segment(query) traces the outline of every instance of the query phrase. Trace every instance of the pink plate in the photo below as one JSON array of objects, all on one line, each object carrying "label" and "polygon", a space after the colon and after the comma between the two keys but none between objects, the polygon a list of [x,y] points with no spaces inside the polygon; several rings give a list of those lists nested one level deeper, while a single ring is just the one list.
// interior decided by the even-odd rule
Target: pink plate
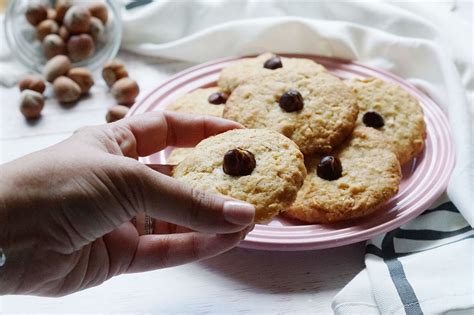
[{"label": "pink plate", "polygon": [[[336,247],[366,240],[396,228],[416,217],[435,201],[445,190],[454,165],[455,156],[447,119],[438,105],[408,82],[386,71],[363,65],[358,63],[331,58],[307,55],[285,55],[283,56],[310,58],[323,65],[334,74],[342,78],[357,78],[376,77],[398,84],[419,100],[424,111],[427,128],[427,138],[424,150],[411,164],[403,166],[403,177],[398,194],[386,203],[377,211],[368,217],[343,223],[329,225],[317,224],[307,225],[277,217],[266,225],[256,225],[254,230],[241,243],[241,247],[264,250],[309,250]],[[167,104],[184,94],[201,87],[215,86],[220,70],[240,58],[226,58],[199,65],[177,74],[162,84],[133,106],[128,115],[133,115],[150,111],[163,110]],[[142,159],[144,163],[164,164],[172,148],[163,151]]]}]

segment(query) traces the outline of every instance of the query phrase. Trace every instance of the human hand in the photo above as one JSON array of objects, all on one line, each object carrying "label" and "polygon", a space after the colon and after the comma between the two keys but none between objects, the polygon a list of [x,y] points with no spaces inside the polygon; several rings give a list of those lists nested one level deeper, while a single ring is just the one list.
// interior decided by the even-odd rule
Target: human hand
[{"label": "human hand", "polygon": [[[255,211],[252,205],[192,189],[140,163],[135,159],[161,150],[167,146],[193,146],[204,138],[234,128],[241,128],[239,124],[219,118],[190,116],[164,112],[154,112],[121,120],[107,125],[83,128],[61,143],[0,166],[0,246],[6,253],[6,264],[0,268],[0,294],[27,294],[51,296],[60,296],[97,285],[118,274],[138,272],[173,266],[214,256],[235,247],[251,229]],[[189,228],[195,232],[171,234],[140,235],[130,219],[142,212],[161,220]]]}]

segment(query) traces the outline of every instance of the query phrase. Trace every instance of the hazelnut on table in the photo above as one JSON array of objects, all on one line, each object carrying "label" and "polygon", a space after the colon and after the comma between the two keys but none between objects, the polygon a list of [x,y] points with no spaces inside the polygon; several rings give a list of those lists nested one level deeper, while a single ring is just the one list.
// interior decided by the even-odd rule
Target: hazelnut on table
[{"label": "hazelnut on table", "polygon": [[94,84],[93,76],[91,72],[87,69],[83,68],[73,68],[68,71],[67,76],[69,78],[79,85],[82,94],[84,94],[88,93],[90,89]]},{"label": "hazelnut on table", "polygon": [[35,91],[31,90],[25,90],[21,92],[20,101],[20,110],[24,117],[28,119],[34,119],[39,117],[44,106],[44,99],[43,95]]},{"label": "hazelnut on table", "polygon": [[108,87],[112,87],[116,81],[120,80],[120,79],[128,77],[128,73],[126,69],[124,64],[120,60],[116,59],[112,59],[114,60],[109,61],[103,66],[102,75]]},{"label": "hazelnut on table", "polygon": [[139,87],[135,80],[128,78],[122,78],[116,82],[112,87],[111,92],[113,96],[116,100],[118,104],[122,105],[131,106],[134,102],[139,93]]},{"label": "hazelnut on table", "polygon": [[108,123],[116,121],[121,119],[125,117],[129,110],[129,107],[121,105],[114,105],[108,109],[106,116],[106,120]]},{"label": "hazelnut on table", "polygon": [[54,80],[53,86],[53,90],[56,97],[59,102],[63,103],[67,103],[74,102],[78,100],[81,94],[81,89],[79,85],[70,78],[63,76],[61,76]]},{"label": "hazelnut on table", "polygon": [[19,87],[20,91],[28,90],[32,90],[37,92],[41,94],[45,92],[44,91],[46,87],[44,80],[40,77],[35,75],[29,75],[25,77],[19,82]]},{"label": "hazelnut on table", "polygon": [[63,55],[58,55],[49,60],[46,64],[43,70],[43,74],[45,78],[48,82],[52,82],[58,77],[64,75],[69,71],[71,67],[71,63],[68,57],[67,57]]}]

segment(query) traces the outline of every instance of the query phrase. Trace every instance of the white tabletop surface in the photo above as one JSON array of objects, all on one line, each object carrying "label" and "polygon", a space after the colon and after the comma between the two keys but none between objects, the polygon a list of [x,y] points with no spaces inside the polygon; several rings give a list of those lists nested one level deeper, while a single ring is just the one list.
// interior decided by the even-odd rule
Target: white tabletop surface
[{"label": "white tabletop surface", "polygon": [[[333,296],[364,267],[364,242],[332,249],[301,252],[276,252],[249,250],[236,248],[220,256],[201,262],[145,273],[118,276],[97,287],[60,298],[45,298],[26,296],[5,296],[0,299],[0,313],[107,313],[111,312],[130,313],[283,313],[299,314],[304,313],[332,314],[330,306]],[[71,108],[64,108],[52,98],[48,99],[41,119],[34,123],[27,123],[20,114],[17,104],[19,93],[17,88],[0,88],[0,164],[53,144],[66,138],[80,126],[104,123],[105,110],[114,103],[103,82],[98,76],[91,92],[92,96],[82,100]],[[140,98],[171,75],[190,66],[190,64],[172,62],[125,53],[118,56],[125,60],[131,77],[137,80],[141,88]],[[472,4],[460,1],[458,8],[460,16],[472,22]],[[46,95],[52,95],[48,88]]]}]

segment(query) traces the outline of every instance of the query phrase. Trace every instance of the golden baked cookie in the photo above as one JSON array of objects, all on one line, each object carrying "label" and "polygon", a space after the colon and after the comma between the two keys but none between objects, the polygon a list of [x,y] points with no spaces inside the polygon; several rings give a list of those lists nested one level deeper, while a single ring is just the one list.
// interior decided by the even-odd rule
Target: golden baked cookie
[{"label": "golden baked cookie", "polygon": [[225,102],[227,99],[227,94],[223,93],[216,87],[212,87],[210,88],[201,88],[193,91],[180,97],[172,103],[167,106],[166,110],[199,115],[206,115],[222,117]]},{"label": "golden baked cookie", "polygon": [[270,53],[265,53],[253,58],[247,58],[241,59],[221,71],[218,84],[221,89],[229,93],[235,89],[239,85],[245,82],[252,76],[275,72],[279,73],[284,69],[290,69],[304,73],[308,73],[326,71],[326,69],[321,65],[309,59],[280,57]]},{"label": "golden baked cookie", "polygon": [[338,78],[327,72],[313,73],[309,74],[290,70],[283,70],[278,73],[274,72],[254,77],[246,83],[241,85],[232,92],[225,106],[223,117],[239,122],[248,128],[265,128],[277,131],[293,140],[304,154],[310,154],[316,152],[329,152],[336,146],[344,141],[354,128],[358,113],[355,96],[347,86]]},{"label": "golden baked cookie", "polygon": [[167,164],[174,165],[178,164],[186,158],[188,154],[193,151],[193,148],[175,148],[166,159]]},{"label": "golden baked cookie", "polygon": [[325,158],[320,155],[307,158],[306,163],[308,173],[303,185],[299,192],[293,205],[284,212],[286,216],[310,223],[328,223],[361,217],[370,214],[380,205],[392,197],[397,193],[401,178],[400,165],[390,143],[383,134],[371,128],[359,126],[353,132],[350,138],[336,151],[330,155],[338,159]]},{"label": "golden baked cookie", "polygon": [[390,138],[394,145],[395,152],[401,164],[408,162],[418,155],[422,151],[426,134],[426,126],[424,120],[422,108],[417,100],[406,91],[398,85],[375,78],[370,78],[363,80],[349,80],[345,83],[351,87],[353,92],[356,94],[359,111],[358,125],[364,125],[376,128]]},{"label": "golden baked cookie", "polygon": [[261,222],[267,220],[290,206],[296,197],[297,192],[303,183],[306,173],[303,154],[299,150],[295,143],[274,131],[261,129],[236,129],[202,140],[185,159],[174,168],[173,177],[198,189],[220,194],[251,203],[256,207],[256,213],[255,222]]}]

